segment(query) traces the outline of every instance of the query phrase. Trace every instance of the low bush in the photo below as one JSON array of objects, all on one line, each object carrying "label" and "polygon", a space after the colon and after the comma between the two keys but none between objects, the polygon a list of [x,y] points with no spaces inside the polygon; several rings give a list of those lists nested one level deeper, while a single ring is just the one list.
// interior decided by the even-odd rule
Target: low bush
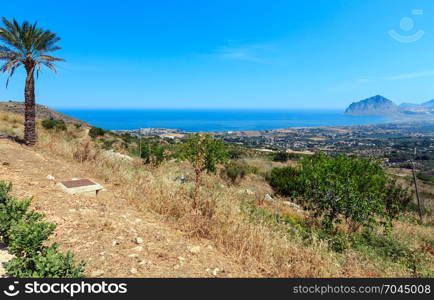
[{"label": "low bush", "polygon": [[273,161],[280,162],[285,162],[289,160],[296,160],[301,159],[299,158],[303,156],[302,155],[297,153],[290,153],[282,151],[275,153],[272,157]]},{"label": "low bush", "polygon": [[35,254],[40,253],[43,247],[43,242],[47,240],[53,233],[55,228],[55,224],[32,219],[31,220],[27,220],[23,218],[11,227],[8,233],[10,242],[9,243],[9,248],[13,254],[23,257],[27,257],[37,255]]},{"label": "low bush", "polygon": [[383,225],[391,225],[391,219],[407,207],[411,199],[407,190],[401,187],[387,177],[379,162],[364,158],[348,157],[343,155],[335,156],[327,156],[322,154],[304,158],[298,168],[288,167],[273,169],[270,179],[270,184],[276,192],[282,195],[293,197],[304,204],[305,209],[309,210],[314,217],[321,219],[323,227],[333,232],[336,224],[346,221],[350,225],[351,231],[355,231],[360,227],[372,227],[378,224],[380,218]]},{"label": "low bush", "polygon": [[235,184],[244,177],[248,173],[248,169],[246,165],[238,162],[229,162],[224,168],[221,172],[221,176],[227,178],[233,184]]},{"label": "low bush", "polygon": [[31,199],[20,201],[14,198],[9,195],[12,185],[4,182],[0,182],[0,234],[4,242],[8,243],[8,248],[16,257],[6,263],[6,270],[8,275],[14,277],[39,277],[50,278],[83,277],[84,267],[84,261],[75,266],[73,255],[69,252],[65,254],[58,252],[58,246],[54,244],[46,246],[46,242],[55,230],[55,224],[43,221],[44,217],[43,215],[33,211],[28,211]]},{"label": "low bush", "polygon": [[9,191],[10,193],[12,189],[12,185],[13,184],[0,181],[0,203],[5,203],[6,201],[6,200],[10,199]]},{"label": "low bush", "polygon": [[81,262],[77,265],[75,264],[73,254],[68,251],[66,254],[59,252],[57,244],[52,244],[51,246],[43,248],[41,252],[29,258],[21,257],[16,257],[6,263],[6,267],[8,275],[15,278],[83,278],[84,266],[84,262]]},{"label": "low bush", "polygon": [[91,127],[88,134],[89,134],[89,136],[93,139],[97,138],[98,136],[102,136],[107,132],[103,129],[98,127]]},{"label": "low bush", "polygon": [[167,157],[166,153],[166,149],[165,145],[155,142],[147,140],[143,140],[141,144],[141,148],[140,155],[143,160],[145,164],[150,164],[155,166],[159,166],[166,158]]},{"label": "low bush", "polygon": [[271,186],[275,191],[277,193],[284,196],[297,196],[303,192],[303,188],[300,184],[300,178],[301,170],[290,166],[286,167],[278,168],[273,168],[270,175],[268,179]]},{"label": "low bush", "polygon": [[41,125],[46,129],[54,129],[64,131],[68,130],[67,129],[67,127],[64,121],[62,120],[48,119],[41,121]]},{"label": "low bush", "polygon": [[[3,203],[0,203],[0,234],[2,238],[5,243],[9,242],[9,232],[12,226],[13,226],[26,217],[27,213],[29,218],[34,214],[28,214],[27,210],[30,204],[30,199],[21,201],[19,201],[11,197],[6,199]],[[0,191],[2,188],[0,185]]]},{"label": "low bush", "polygon": [[236,160],[234,161],[230,161],[229,163],[225,164],[225,167],[221,170],[220,175],[220,176],[229,180],[231,184],[236,184],[241,180],[247,175],[251,173],[256,173],[257,170],[241,160]]}]

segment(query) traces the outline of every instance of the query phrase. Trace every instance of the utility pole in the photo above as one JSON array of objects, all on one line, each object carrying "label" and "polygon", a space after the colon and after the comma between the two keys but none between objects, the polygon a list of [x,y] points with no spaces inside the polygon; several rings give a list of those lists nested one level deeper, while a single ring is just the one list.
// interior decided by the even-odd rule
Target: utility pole
[{"label": "utility pole", "polygon": [[[418,187],[416,174],[414,162],[411,158],[410,162],[411,162],[413,178],[415,187],[417,200],[418,206],[418,212],[420,220],[421,222],[422,220],[422,212],[421,201]],[[416,149],[415,147],[414,154],[414,159],[416,156]]]}]

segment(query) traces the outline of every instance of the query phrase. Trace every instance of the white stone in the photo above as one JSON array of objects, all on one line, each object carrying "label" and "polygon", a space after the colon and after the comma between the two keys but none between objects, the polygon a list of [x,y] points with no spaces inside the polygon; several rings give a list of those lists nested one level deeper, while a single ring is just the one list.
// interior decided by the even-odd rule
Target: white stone
[{"label": "white stone", "polygon": [[142,244],[143,243],[143,239],[139,237],[137,237],[135,242],[138,244]]},{"label": "white stone", "polygon": [[288,201],[284,201],[283,203],[287,205],[296,210],[303,210],[302,207],[301,207],[298,205],[292,202]]},{"label": "white stone", "polygon": [[264,197],[265,200],[270,201],[274,199],[268,194],[267,193]]},{"label": "white stone", "polygon": [[91,277],[99,277],[103,275],[104,273],[104,271],[102,270],[96,270],[91,273]]},{"label": "white stone", "polygon": [[190,248],[189,246],[189,251],[194,254],[198,254],[199,253],[201,249],[200,246],[191,246]]},{"label": "white stone", "polygon": [[45,177],[49,180],[55,180],[55,177],[51,175],[47,175],[47,177]]}]

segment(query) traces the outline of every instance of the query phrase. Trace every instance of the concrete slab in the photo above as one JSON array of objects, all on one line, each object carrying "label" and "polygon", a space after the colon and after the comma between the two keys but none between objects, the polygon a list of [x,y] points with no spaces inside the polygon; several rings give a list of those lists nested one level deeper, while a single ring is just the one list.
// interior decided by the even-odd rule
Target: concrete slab
[{"label": "concrete slab", "polygon": [[89,193],[93,193],[94,191],[95,195],[97,195],[99,191],[103,190],[105,188],[99,184],[88,179],[73,179],[75,180],[63,181],[59,183],[58,182],[58,186],[68,193],[70,194]]}]

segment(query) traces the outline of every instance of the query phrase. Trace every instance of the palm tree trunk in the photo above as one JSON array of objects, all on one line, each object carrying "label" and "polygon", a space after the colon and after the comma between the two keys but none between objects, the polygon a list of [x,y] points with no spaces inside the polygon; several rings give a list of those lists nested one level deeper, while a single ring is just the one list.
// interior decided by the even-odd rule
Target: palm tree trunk
[{"label": "palm tree trunk", "polygon": [[35,117],[36,119],[35,104],[35,95],[34,68],[32,67],[26,68],[27,74],[25,85],[25,111],[24,134],[24,140],[25,144],[30,145],[36,145],[36,122]]}]

